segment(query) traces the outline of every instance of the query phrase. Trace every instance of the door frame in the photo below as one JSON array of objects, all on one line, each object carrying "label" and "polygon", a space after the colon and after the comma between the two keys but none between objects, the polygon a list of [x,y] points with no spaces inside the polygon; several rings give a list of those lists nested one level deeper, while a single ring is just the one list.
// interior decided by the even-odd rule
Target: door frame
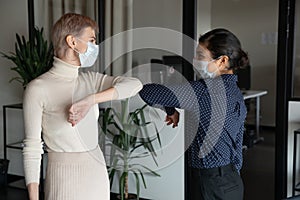
[{"label": "door frame", "polygon": [[[182,63],[183,75],[188,81],[192,81],[194,78],[194,73],[192,64],[188,61],[193,59],[195,52],[194,53],[194,48],[190,46],[192,44],[191,43],[188,38],[193,38],[191,39],[197,40],[197,0],[182,0],[182,32],[183,36],[182,41],[182,56],[183,58],[187,58],[189,60],[182,59]],[[193,184],[192,179],[193,178],[189,169],[188,164],[188,154],[186,150],[184,157],[184,191],[184,195],[186,200],[192,199],[191,192],[191,185]],[[187,147],[184,148],[187,149]]]},{"label": "door frame", "polygon": [[288,116],[289,108],[288,106],[289,102],[292,98],[293,63],[294,39],[294,27],[295,5],[295,0],[279,0],[279,8],[278,31],[277,61],[277,78],[276,101],[276,125],[275,148],[275,200],[281,200],[287,197],[287,182],[288,174],[287,176],[288,152]]}]

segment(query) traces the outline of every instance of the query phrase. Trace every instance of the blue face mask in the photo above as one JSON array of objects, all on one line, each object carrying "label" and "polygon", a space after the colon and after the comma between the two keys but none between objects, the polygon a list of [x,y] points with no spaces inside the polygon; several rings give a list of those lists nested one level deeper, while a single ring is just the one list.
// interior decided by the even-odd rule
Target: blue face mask
[{"label": "blue face mask", "polygon": [[[78,53],[79,53],[79,57],[81,65],[82,68],[87,67],[91,67],[96,61],[98,57],[99,49],[99,45],[96,45],[90,42],[87,42],[87,48],[86,52],[82,53],[75,51]],[[78,38],[77,39],[79,40],[83,42],[85,42],[84,41]]]},{"label": "blue face mask", "polygon": [[217,72],[219,71],[218,67],[216,65],[216,70],[214,72],[210,72],[208,71],[208,67],[209,63],[210,63],[216,60],[216,59],[209,61],[202,61],[195,59],[193,59],[193,67],[194,71],[200,78],[204,79],[211,78],[215,78],[217,76]]}]

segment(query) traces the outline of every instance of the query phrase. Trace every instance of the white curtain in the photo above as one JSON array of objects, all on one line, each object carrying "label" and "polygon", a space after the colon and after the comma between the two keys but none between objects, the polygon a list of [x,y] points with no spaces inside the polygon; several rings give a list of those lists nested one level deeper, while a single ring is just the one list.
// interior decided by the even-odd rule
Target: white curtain
[{"label": "white curtain", "polygon": [[45,35],[49,38],[49,34],[52,26],[63,14],[71,12],[85,15],[90,17],[95,20],[97,19],[97,0],[36,0],[34,1],[35,19],[35,25],[40,28],[43,27],[45,31]]},{"label": "white curtain", "polygon": [[[126,73],[126,75],[131,75],[130,71],[132,68],[132,54],[130,51],[132,47],[132,34],[128,33],[126,34],[123,32],[132,29],[133,25],[133,0],[105,0],[105,36],[106,40],[105,45],[104,59],[105,59],[103,66],[106,73],[113,75],[122,75]],[[126,54],[121,56],[119,52],[127,52]],[[115,56],[118,59],[114,60]]]}]

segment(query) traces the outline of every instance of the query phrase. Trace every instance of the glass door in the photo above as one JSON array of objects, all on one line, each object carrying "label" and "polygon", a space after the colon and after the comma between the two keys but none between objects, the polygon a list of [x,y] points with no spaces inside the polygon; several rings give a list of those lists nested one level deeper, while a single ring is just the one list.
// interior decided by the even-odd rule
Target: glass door
[{"label": "glass door", "polygon": [[[244,199],[274,199],[275,169],[275,140],[276,86],[277,41],[278,19],[279,0],[268,0],[264,1],[256,0],[198,0],[197,15],[197,34],[198,36],[214,28],[224,28],[229,30],[235,34],[240,40],[243,48],[248,54],[250,59],[250,67],[249,72],[250,80],[247,80],[248,89],[256,91],[258,90],[267,91],[267,95],[262,97],[260,106],[261,110],[259,116],[261,126],[270,127],[269,129],[265,129],[260,128],[260,131],[263,135],[265,140],[257,144],[251,149],[244,151],[244,164],[241,173],[245,187]],[[255,122],[256,104],[250,100],[248,107],[247,123],[251,129]],[[239,77],[240,84],[246,77]],[[261,160],[267,160],[267,162],[261,162]]]}]

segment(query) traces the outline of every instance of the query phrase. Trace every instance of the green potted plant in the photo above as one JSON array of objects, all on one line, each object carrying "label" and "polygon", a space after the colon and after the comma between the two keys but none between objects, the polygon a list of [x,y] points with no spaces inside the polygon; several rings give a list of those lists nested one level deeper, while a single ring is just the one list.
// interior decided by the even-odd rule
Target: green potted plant
[{"label": "green potted plant", "polygon": [[[157,167],[158,165],[156,159],[157,155],[153,143],[156,139],[161,148],[161,143],[157,127],[152,122],[146,121],[145,112],[146,105],[131,112],[129,112],[128,103],[128,99],[121,101],[121,112],[119,113],[113,108],[106,108],[100,118],[102,121],[102,130],[105,135],[110,138],[111,142],[109,145],[110,146],[109,173],[110,183],[112,187],[114,177],[118,174],[119,176],[119,194],[118,198],[122,200],[131,199],[140,199],[140,187],[142,182],[145,188],[147,187],[144,175],[146,173],[156,176],[160,176],[160,175],[146,166],[135,161],[146,156],[151,156]],[[133,175],[136,187],[136,195],[128,194],[128,179],[129,173]],[[153,125],[156,132],[154,136],[150,136],[147,129],[149,125]]]},{"label": "green potted plant", "polygon": [[11,79],[10,82],[15,80],[21,83],[24,89],[29,82],[50,69],[52,67],[53,59],[53,48],[52,43],[48,43],[43,36],[43,28],[39,29],[35,28],[33,32],[33,40],[26,40],[24,36],[20,37],[19,34],[16,34],[15,52],[11,52],[7,54],[1,52],[2,56],[12,61],[16,66],[11,68],[11,70],[15,71],[20,75]]}]

